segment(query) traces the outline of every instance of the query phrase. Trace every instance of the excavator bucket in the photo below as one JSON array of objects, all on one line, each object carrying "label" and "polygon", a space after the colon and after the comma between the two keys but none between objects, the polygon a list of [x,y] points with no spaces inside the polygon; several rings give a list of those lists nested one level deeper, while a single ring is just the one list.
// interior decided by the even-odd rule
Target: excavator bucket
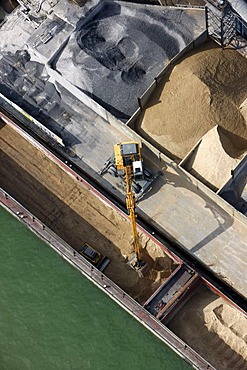
[{"label": "excavator bucket", "polygon": [[144,277],[147,273],[149,270],[149,266],[146,262],[142,261],[138,261],[136,255],[133,255],[129,260],[127,263],[130,267],[136,271],[140,277]]}]

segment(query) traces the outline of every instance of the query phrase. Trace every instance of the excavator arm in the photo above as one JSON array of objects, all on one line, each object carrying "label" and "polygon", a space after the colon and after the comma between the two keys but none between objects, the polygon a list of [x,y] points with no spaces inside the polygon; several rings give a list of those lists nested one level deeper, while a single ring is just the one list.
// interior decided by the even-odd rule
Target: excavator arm
[{"label": "excavator arm", "polygon": [[132,184],[134,179],[141,178],[143,177],[142,161],[140,151],[140,144],[137,142],[123,142],[125,143],[115,144],[114,147],[114,162],[119,176],[125,176],[126,192],[126,205],[128,212],[129,217],[131,221],[132,230],[134,241],[135,255],[129,260],[128,264],[137,271],[140,276],[144,276],[144,275],[148,270],[148,266],[145,262],[141,260],[141,253],[138,239],[138,235],[136,221],[136,213],[135,209],[136,205],[136,199],[132,189]]},{"label": "excavator arm", "polygon": [[138,236],[136,223],[135,202],[135,197],[132,190],[133,173],[132,168],[130,165],[125,167],[125,171],[126,191],[126,205],[131,222],[132,230],[134,240],[134,244],[137,266],[140,262],[140,249],[138,241]]},{"label": "excavator arm", "polygon": [[136,204],[135,194],[134,196],[132,185],[134,178],[138,177],[142,177],[142,163],[140,151],[140,144],[137,142],[127,142],[114,145],[114,160],[116,168],[119,175],[123,174],[125,178],[126,190],[126,205],[131,223],[132,230],[134,241],[135,256],[131,259],[130,264],[133,268],[139,268],[141,265],[141,255],[140,248],[138,240],[138,235],[136,221],[136,214],[135,210]]}]

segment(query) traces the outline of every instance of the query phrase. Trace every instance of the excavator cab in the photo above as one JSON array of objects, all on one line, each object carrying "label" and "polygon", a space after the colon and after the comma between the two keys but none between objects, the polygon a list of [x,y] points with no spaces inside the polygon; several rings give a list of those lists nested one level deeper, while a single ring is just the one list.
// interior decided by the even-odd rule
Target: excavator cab
[{"label": "excavator cab", "polygon": [[135,181],[138,181],[143,180],[144,176],[143,171],[142,161],[135,161],[132,163],[133,169],[133,176]]},{"label": "excavator cab", "polygon": [[115,163],[119,171],[123,172],[123,167],[130,166],[132,166],[133,175],[133,179],[136,180],[140,180],[144,178],[143,171],[142,161],[141,159],[140,148],[139,143],[135,142],[128,142],[126,143],[117,144],[114,146],[115,162]]},{"label": "excavator cab", "polygon": [[126,143],[115,144],[114,147],[114,160],[117,171],[122,173],[127,166],[132,166],[132,175],[137,178],[138,177],[143,178],[143,170],[141,154],[140,149],[140,144],[137,142],[124,142]]},{"label": "excavator cab", "polygon": [[122,158],[126,157],[127,158],[133,155],[134,156],[137,158],[141,157],[140,156],[140,150],[139,143],[135,142],[127,142],[123,143],[117,144],[113,147],[116,148],[116,146],[119,146],[120,150],[120,154],[122,157]]}]

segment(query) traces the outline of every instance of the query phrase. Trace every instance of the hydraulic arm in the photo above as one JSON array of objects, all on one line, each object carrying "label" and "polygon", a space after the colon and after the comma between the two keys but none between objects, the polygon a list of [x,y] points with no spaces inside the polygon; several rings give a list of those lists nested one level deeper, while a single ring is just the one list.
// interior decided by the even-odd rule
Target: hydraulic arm
[{"label": "hydraulic arm", "polygon": [[142,166],[142,162],[140,152],[140,146],[138,142],[127,142],[114,145],[114,159],[116,168],[119,175],[123,175],[125,179],[126,189],[126,205],[131,222],[132,229],[134,241],[135,255],[135,259],[133,267],[139,268],[141,265],[140,254],[140,249],[138,241],[138,236],[136,223],[135,200],[135,196],[132,189],[132,184],[134,179],[138,178],[142,178],[143,174]]},{"label": "hydraulic arm", "polygon": [[133,175],[132,167],[130,165],[125,167],[125,171],[126,189],[126,205],[131,222],[134,241],[134,245],[136,257],[136,264],[138,265],[140,262],[140,249],[138,241],[138,236],[136,223],[135,202],[135,197],[132,191],[132,187]]}]

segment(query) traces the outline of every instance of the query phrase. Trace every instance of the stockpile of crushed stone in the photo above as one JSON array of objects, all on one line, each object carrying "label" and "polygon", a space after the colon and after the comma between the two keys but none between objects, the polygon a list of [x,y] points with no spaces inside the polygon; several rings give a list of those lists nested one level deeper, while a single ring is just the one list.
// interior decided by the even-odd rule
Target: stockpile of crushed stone
[{"label": "stockpile of crushed stone", "polygon": [[119,119],[125,121],[139,108],[138,99],[153,82],[155,77],[161,72],[164,66],[191,42],[205,30],[205,16],[203,11],[199,9],[191,10],[179,8],[151,7],[147,5],[128,4],[123,2],[115,2],[111,1],[103,4],[87,23],[79,21],[75,31],[71,36],[67,44],[59,56],[55,68],[64,78],[83,91]]},{"label": "stockpile of crushed stone", "polygon": [[169,328],[177,334],[182,339],[212,364],[217,370],[238,369],[240,370],[247,369],[247,318],[236,309],[231,306],[222,298],[220,298],[203,285],[183,307],[170,323]]},{"label": "stockpile of crushed stone", "polygon": [[247,59],[240,55],[235,49],[222,49],[212,42],[207,42],[182,59],[173,69],[170,75],[166,77],[166,81],[161,82],[148,102],[148,106],[142,118],[142,122],[138,124],[140,132],[145,136],[150,138],[168,151],[173,156],[182,159],[207,132],[216,125],[222,126],[226,131],[233,146],[242,151],[247,148],[247,139],[246,118],[242,115],[245,111],[243,104],[247,96]]}]

